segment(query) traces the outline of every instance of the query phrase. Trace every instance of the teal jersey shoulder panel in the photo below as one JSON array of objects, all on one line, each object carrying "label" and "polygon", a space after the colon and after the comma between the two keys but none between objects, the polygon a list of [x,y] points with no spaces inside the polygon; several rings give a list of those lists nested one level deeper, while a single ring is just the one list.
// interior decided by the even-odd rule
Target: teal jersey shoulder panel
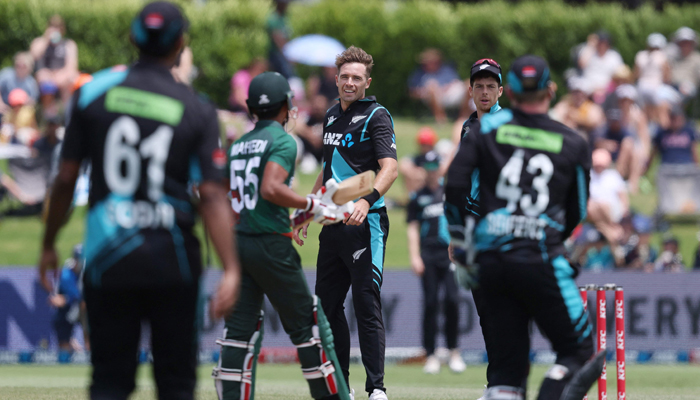
[{"label": "teal jersey shoulder panel", "polygon": [[481,121],[481,133],[486,134],[504,124],[508,123],[513,119],[513,115],[511,110],[507,109],[502,109],[501,111],[487,114],[482,116]]},{"label": "teal jersey shoulder panel", "polygon": [[77,104],[79,109],[83,109],[109,90],[111,88],[123,82],[126,78],[130,70],[116,71],[110,68],[99,72],[93,75],[93,79],[84,85],[80,90],[80,97]]}]

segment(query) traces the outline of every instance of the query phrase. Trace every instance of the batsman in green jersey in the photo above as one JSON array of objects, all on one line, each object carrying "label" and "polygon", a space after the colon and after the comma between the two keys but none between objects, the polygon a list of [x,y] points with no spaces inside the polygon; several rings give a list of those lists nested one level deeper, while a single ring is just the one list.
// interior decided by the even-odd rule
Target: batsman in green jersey
[{"label": "batsman in green jersey", "polygon": [[293,95],[286,79],[276,72],[266,72],[255,77],[250,84],[248,104],[250,112],[259,118],[255,128],[233,143],[228,152],[228,174],[232,197],[232,207],[237,216],[237,243],[242,269],[240,297],[232,313],[225,320],[224,338],[216,340],[222,346],[219,362],[212,372],[220,400],[253,400],[256,363],[263,336],[262,302],[265,294],[279,314],[283,327],[297,349],[303,375],[308,381],[312,398],[317,399],[338,399],[349,400],[349,392],[336,358],[331,330],[318,299],[309,291],[297,252],[292,245],[288,207],[303,209],[315,215],[315,221],[326,225],[340,221],[352,213],[352,202],[341,205],[333,204],[331,199],[336,185],[327,184],[324,193],[302,197],[289,188],[294,172],[297,149],[296,141],[283,128],[291,115],[297,114],[292,102]]}]

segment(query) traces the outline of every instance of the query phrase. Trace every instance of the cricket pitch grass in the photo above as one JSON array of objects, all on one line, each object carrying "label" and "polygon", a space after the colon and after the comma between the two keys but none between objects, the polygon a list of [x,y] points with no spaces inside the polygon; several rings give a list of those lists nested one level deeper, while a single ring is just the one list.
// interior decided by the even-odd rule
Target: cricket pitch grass
[{"label": "cricket pitch grass", "polygon": [[[86,388],[89,381],[89,367],[81,365],[50,366],[30,365],[0,365],[0,400],[70,400],[87,398]],[[385,382],[390,400],[434,399],[439,400],[475,400],[481,396],[485,379],[485,365],[469,366],[464,374],[453,374],[445,367],[437,376],[423,374],[421,365],[387,365]],[[684,364],[680,365],[629,365],[627,369],[627,400],[694,400],[700,398],[700,366]],[[259,364],[255,395],[256,400],[310,400],[306,383],[303,379],[298,365],[292,364],[279,365]],[[155,399],[155,391],[149,366],[142,366],[139,370],[136,390],[131,399],[138,400]],[[212,365],[201,365],[198,370],[199,377],[196,397],[201,400],[217,398],[210,374]],[[364,390],[364,371],[360,366],[352,365],[350,383],[355,390],[357,399],[367,399]],[[537,365],[531,370],[528,396],[529,400],[536,398],[536,393],[547,366]],[[608,373],[608,399],[615,400],[615,376]],[[595,384],[589,393],[589,400],[597,399],[597,390]]]}]

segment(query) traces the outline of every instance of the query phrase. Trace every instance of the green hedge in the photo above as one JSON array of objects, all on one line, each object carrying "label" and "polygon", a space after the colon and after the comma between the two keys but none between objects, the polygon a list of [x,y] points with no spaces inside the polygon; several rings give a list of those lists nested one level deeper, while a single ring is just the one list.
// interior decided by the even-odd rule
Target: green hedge
[{"label": "green hedge", "polygon": [[[675,6],[668,4],[662,14],[647,6],[631,11],[615,5],[592,3],[583,7],[569,6],[560,1],[534,1],[515,4],[501,1],[454,5],[437,1],[326,0],[315,4],[293,3],[290,9],[290,20],[295,36],[311,33],[321,33],[336,37],[347,46],[353,44],[364,48],[376,58],[370,94],[376,94],[381,102],[397,115],[410,112],[406,83],[408,77],[416,65],[416,57],[425,47],[438,47],[458,68],[462,77],[468,77],[470,64],[478,58],[493,57],[506,69],[514,57],[528,52],[544,56],[551,64],[555,78],[561,85],[561,75],[570,64],[570,47],[584,41],[589,33],[604,28],[611,32],[615,46],[628,64],[632,64],[635,53],[644,47],[647,34],[657,31],[669,36],[680,26],[700,27],[700,7],[696,5]],[[14,52],[27,48],[32,39],[42,33],[49,15],[56,12],[64,16],[69,36],[78,42],[81,69],[90,73],[114,64],[134,61],[135,53],[127,41],[129,23],[143,2],[134,0],[65,0],[0,0],[0,34],[0,64],[9,65]],[[223,106],[228,95],[228,81],[233,72],[246,64],[255,56],[265,56],[267,41],[264,25],[270,2],[266,0],[243,0],[209,1],[204,6],[181,0],[191,23],[190,40],[200,75],[194,85]],[[308,74],[308,67],[299,69]]]},{"label": "green hedge", "polygon": [[[138,54],[128,40],[130,22],[145,2],[133,0],[0,0],[0,50],[0,66],[11,65],[13,55],[18,51],[27,50],[32,40],[43,33],[50,15],[58,12],[66,22],[66,36],[76,41],[79,49],[79,69],[91,73],[116,64],[133,62]],[[189,40],[200,75],[195,86],[223,106],[228,96],[229,80],[233,72],[249,63],[252,57],[266,54],[267,37],[263,26],[270,3],[266,0],[234,0],[218,2],[210,2],[203,6],[184,1],[180,1],[190,22]]]}]

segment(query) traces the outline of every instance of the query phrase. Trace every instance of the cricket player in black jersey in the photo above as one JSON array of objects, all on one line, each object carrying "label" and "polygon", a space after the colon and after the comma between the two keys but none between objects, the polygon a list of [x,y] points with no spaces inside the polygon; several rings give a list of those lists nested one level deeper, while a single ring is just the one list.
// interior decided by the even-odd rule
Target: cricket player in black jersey
[{"label": "cricket player in black jersey", "polygon": [[[426,185],[412,195],[407,208],[407,234],[412,271],[421,278],[423,291],[423,345],[427,358],[423,369],[425,373],[436,374],[440,372],[441,363],[435,354],[436,338],[438,331],[438,315],[441,308],[444,314],[444,331],[447,347],[451,352],[448,366],[455,373],[462,373],[466,368],[458,347],[459,305],[459,291],[454,275],[454,264],[449,260],[448,249],[450,238],[444,213],[444,191],[440,172],[441,158],[437,152],[431,151],[416,158],[416,165],[426,170]],[[440,288],[444,288],[444,300],[439,301]]]},{"label": "cricket player in black jersey", "polygon": [[160,399],[193,399],[196,381],[197,339],[195,321],[201,271],[200,245],[193,231],[197,208],[190,200],[189,182],[199,182],[199,210],[224,267],[224,275],[212,306],[215,316],[220,317],[232,307],[238,292],[240,274],[230,222],[233,218],[222,182],[225,155],[219,147],[219,127],[215,109],[202,101],[184,85],[175,82],[170,72],[183,46],[183,36],[187,23],[180,10],[168,2],[155,2],[145,6],[131,24],[131,40],[139,48],[139,60],[129,68],[113,68],[98,73],[74,95],[72,117],[66,132],[59,170],[52,192],[40,263],[41,281],[47,281],[46,271],[56,268],[55,238],[69,210],[81,161],[92,161],[91,186],[85,243],[84,296],[88,312],[92,367],[91,399],[126,399],[134,388],[141,323],[144,319],[150,322],[154,375]]},{"label": "cricket player in black jersey", "polygon": [[[588,191],[590,160],[587,143],[573,131],[548,117],[547,112],[556,88],[550,77],[548,64],[540,57],[526,55],[515,60],[507,77],[508,86],[506,91],[515,108],[483,116],[466,136],[448,171],[446,186],[446,210],[459,280],[466,286],[479,287],[483,298],[480,315],[483,334],[492,343],[487,348],[489,363],[487,374],[489,385],[483,398],[487,400],[524,399],[529,368],[530,339],[528,325],[532,319],[550,341],[557,355],[556,364],[548,371],[540,389],[539,400],[572,400],[582,398],[603,369],[604,351],[592,358],[594,351],[590,325],[574,280],[575,272],[565,257],[564,241],[585,216]],[[478,187],[478,215],[467,209],[467,198],[473,187]]]},{"label": "cricket player in black jersey", "polygon": [[[377,171],[373,192],[357,201],[352,215],[339,224],[324,226],[319,237],[320,243],[317,264],[316,292],[330,322],[335,341],[337,355],[346,380],[349,376],[350,344],[349,328],[344,312],[344,303],[348,290],[352,286],[354,308],[357,319],[361,352],[367,376],[365,387],[370,400],[387,400],[384,382],[385,331],[382,317],[380,293],[383,280],[383,264],[389,223],[383,196],[387,192],[398,175],[395,137],[392,118],[386,108],[378,104],[374,97],[365,97],[365,92],[371,82],[372,57],[360,48],[352,46],[336,58],[338,73],[336,80],[341,101],[327,111],[324,127],[324,164],[313,189],[314,193],[328,180],[333,178],[338,182],[368,170]],[[303,245],[297,229],[294,237],[298,244]],[[306,238],[306,226],[300,232]]]},{"label": "cricket player in black jersey", "polygon": [[471,125],[485,114],[498,112],[502,109],[497,100],[503,95],[502,76],[501,67],[494,59],[485,58],[476,61],[471,67],[470,84],[468,88],[468,94],[473,100],[476,106],[476,111],[470,115],[463,125],[461,130],[460,139],[464,137],[471,129]]}]

